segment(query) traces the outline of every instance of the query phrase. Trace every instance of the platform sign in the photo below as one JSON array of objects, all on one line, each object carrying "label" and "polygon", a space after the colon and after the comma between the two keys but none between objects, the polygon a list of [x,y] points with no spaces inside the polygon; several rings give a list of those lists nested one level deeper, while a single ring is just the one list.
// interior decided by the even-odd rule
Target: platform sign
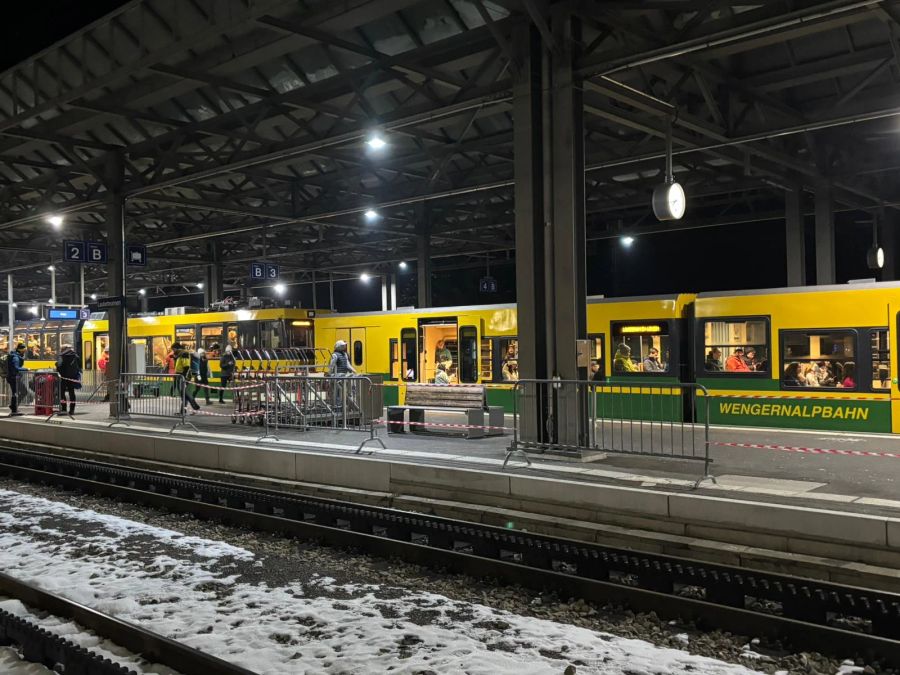
[{"label": "platform sign", "polygon": [[77,320],[79,317],[79,309],[48,309],[48,320]]},{"label": "platform sign", "polygon": [[128,244],[126,248],[126,260],[128,265],[139,266],[146,266],[147,262],[147,249],[145,245],[139,244]]},{"label": "platform sign", "polygon": [[489,276],[485,276],[480,279],[479,284],[479,291],[482,293],[496,293],[498,289],[497,279]]},{"label": "platform sign", "polygon": [[99,310],[124,307],[125,305],[125,296],[109,296],[111,297],[98,298],[98,300],[94,303]]},{"label": "platform sign", "polygon": [[254,263],[256,262],[250,264],[250,278],[253,280],[261,280],[265,279],[266,271],[264,263]]},{"label": "platform sign", "polygon": [[86,262],[86,242],[75,240],[66,240],[63,242],[64,248],[64,261],[69,262],[82,263]]},{"label": "platform sign", "polygon": [[92,264],[106,264],[108,260],[107,245],[101,242],[86,242],[86,252],[87,254],[85,262]]},{"label": "platform sign", "polygon": [[277,280],[279,277],[279,266],[276,264],[268,264],[268,262],[265,266],[266,279],[271,280]]},{"label": "platform sign", "polygon": [[91,313],[90,309],[86,308],[82,308],[78,310],[79,314],[79,319],[83,321],[89,320]]}]

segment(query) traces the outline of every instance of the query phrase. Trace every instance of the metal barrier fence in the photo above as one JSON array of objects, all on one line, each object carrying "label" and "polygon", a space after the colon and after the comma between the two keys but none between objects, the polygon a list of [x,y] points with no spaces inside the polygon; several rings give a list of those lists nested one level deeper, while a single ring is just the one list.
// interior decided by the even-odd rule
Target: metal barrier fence
[{"label": "metal barrier fence", "polygon": [[[35,387],[34,378],[37,371],[27,370],[23,370],[18,375],[16,386],[18,394],[18,399],[17,403],[19,408],[33,406],[35,401]],[[4,381],[0,386],[0,407],[6,408],[10,407],[12,390],[9,381]]]},{"label": "metal barrier fence", "polygon": [[698,384],[627,385],[603,382],[566,380],[519,380],[514,387],[513,406],[513,437],[506,460],[515,452],[527,450],[579,456],[588,451],[672,458],[703,461],[703,479],[715,480],[708,471],[711,463],[709,429],[710,399],[706,388]]},{"label": "metal barrier fence", "polygon": [[384,449],[384,442],[376,435],[376,424],[380,421],[384,397],[382,385],[365,376],[331,377],[300,375],[277,375],[263,378],[266,388],[264,404],[266,433],[264,437],[276,437],[280,427],[306,430],[323,429],[342,431],[361,431],[368,435],[357,448],[357,455],[368,443],[378,443]]},{"label": "metal barrier fence", "polygon": [[189,403],[189,384],[181,375],[156,373],[124,373],[120,376],[117,393],[113,386],[110,395],[116,395],[120,397],[116,410],[116,420],[111,424],[127,424],[127,419],[134,416],[161,418],[174,420],[170,433],[180,426],[189,426],[198,432],[196,427],[186,420],[187,410]]}]

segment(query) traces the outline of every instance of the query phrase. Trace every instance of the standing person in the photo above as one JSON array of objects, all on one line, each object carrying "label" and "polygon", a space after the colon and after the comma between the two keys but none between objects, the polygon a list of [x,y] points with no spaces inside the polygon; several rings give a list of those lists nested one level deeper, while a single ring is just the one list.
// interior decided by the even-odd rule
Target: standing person
[{"label": "standing person", "polygon": [[[175,345],[173,344],[170,348],[165,361],[165,373],[170,376],[175,374],[175,367],[176,353],[174,349]],[[177,387],[175,383],[175,378],[172,378],[172,383],[170,395],[175,396],[177,391]]]},{"label": "standing person", "polygon": [[[209,361],[204,348],[198,348],[196,355],[196,367],[194,374],[196,381],[193,394],[195,400],[199,391],[203,391],[207,406],[210,405],[210,389],[209,384],[210,374]],[[192,362],[192,369],[194,364]]]},{"label": "standing person", "polygon": [[20,342],[16,347],[15,351],[9,354],[6,362],[7,366],[6,379],[11,391],[10,404],[11,416],[20,416],[23,414],[18,411],[18,404],[20,381],[20,375],[24,369],[26,345]]},{"label": "standing person", "polygon": [[105,392],[104,402],[108,402],[110,399],[108,385],[106,381],[106,373],[110,354],[109,349],[105,349],[97,362],[97,366],[101,374],[101,381],[104,387],[106,394]]},{"label": "standing person", "polygon": [[443,363],[448,370],[452,364],[452,355],[449,349],[445,346],[445,341],[441,339],[436,342],[435,353],[435,360],[437,364]]},{"label": "standing person", "polygon": [[181,398],[181,403],[179,415],[183,415],[185,408],[185,403],[189,403],[192,409],[192,414],[196,414],[200,407],[190,392],[189,387],[189,381],[191,380],[193,371],[192,366],[192,356],[188,349],[183,348],[180,344],[176,343],[173,347],[177,355],[175,363],[175,368],[176,374],[182,377],[176,379],[179,389],[179,395]]},{"label": "standing person", "polygon": [[665,368],[659,359],[659,350],[655,347],[651,347],[649,350],[648,355],[643,362],[643,372],[663,372]]},{"label": "standing person", "polygon": [[220,356],[220,373],[221,387],[219,390],[219,403],[224,403],[224,394],[225,390],[233,380],[236,368],[236,362],[231,345],[226,345],[224,353]]},{"label": "standing person", "polygon": [[76,403],[76,389],[81,388],[81,376],[80,359],[71,345],[66,344],[62,347],[60,355],[56,362],[56,370],[60,377],[60,413],[66,413],[66,406],[68,398],[68,415],[73,417]]},{"label": "standing person", "polygon": [[[342,340],[338,340],[335,345],[329,366],[329,372],[332,377],[338,378],[351,376],[356,372],[350,362],[349,356],[347,353],[347,343]],[[335,407],[339,408],[343,406],[343,400],[346,394],[344,385],[335,383],[333,390],[333,398]]]}]

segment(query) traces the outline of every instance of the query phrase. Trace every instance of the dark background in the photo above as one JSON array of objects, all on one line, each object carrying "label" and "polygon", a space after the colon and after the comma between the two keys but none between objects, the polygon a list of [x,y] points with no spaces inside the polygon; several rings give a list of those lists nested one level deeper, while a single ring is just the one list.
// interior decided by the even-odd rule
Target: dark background
[{"label": "dark background", "polygon": [[[786,284],[784,222],[777,221],[661,233],[638,237],[630,249],[623,248],[618,239],[591,241],[586,249],[588,295],[624,296],[774,287]],[[0,69],[7,69],[127,2],[120,0],[45,0],[32,2],[5,2],[3,7],[5,28],[0,56]],[[478,280],[487,273],[485,269],[437,270],[433,278],[433,305],[443,306],[515,302],[515,265],[492,263],[491,274],[498,282],[497,293],[480,293]],[[871,227],[857,223],[863,214],[841,213],[836,215],[837,282],[874,276],[865,263],[866,251],[871,242]],[[366,284],[356,279],[335,284],[335,304],[340,311],[378,310],[381,306],[380,278],[374,277]],[[398,272],[398,306],[416,305],[416,267],[412,261],[406,272]],[[175,305],[202,306],[202,294],[150,300],[152,311]],[[815,272],[812,218],[806,218],[807,281],[814,284]],[[288,298],[312,306],[311,290],[309,286],[289,287]],[[324,282],[318,286],[318,307],[328,307],[328,287]],[[690,201],[685,223],[691,218]]]}]

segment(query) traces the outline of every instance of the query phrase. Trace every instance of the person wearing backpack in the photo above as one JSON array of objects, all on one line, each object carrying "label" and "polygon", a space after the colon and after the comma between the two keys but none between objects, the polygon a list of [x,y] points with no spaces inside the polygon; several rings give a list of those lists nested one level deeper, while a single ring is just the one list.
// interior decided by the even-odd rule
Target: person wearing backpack
[{"label": "person wearing backpack", "polygon": [[20,416],[23,414],[18,412],[19,387],[21,387],[20,376],[24,368],[24,357],[27,346],[23,343],[19,343],[16,347],[15,351],[9,354],[6,360],[6,379],[11,391],[10,404],[11,416]]},{"label": "person wearing backpack", "polygon": [[180,344],[176,343],[173,347],[173,351],[177,354],[175,362],[175,374],[182,376],[177,379],[181,401],[179,416],[184,414],[185,409],[185,403],[190,404],[194,415],[200,407],[190,392],[188,384],[192,376],[193,369],[191,352]]},{"label": "person wearing backpack", "polygon": [[71,345],[65,344],[62,348],[60,355],[56,362],[56,370],[60,377],[60,413],[66,413],[66,406],[68,398],[68,415],[73,417],[76,403],[76,389],[81,388],[81,370],[78,356]]},{"label": "person wearing backpack", "polygon": [[229,384],[234,378],[236,367],[236,360],[233,354],[233,349],[231,345],[226,345],[224,353],[220,356],[220,373],[221,387],[219,390],[219,404],[224,403],[224,393]]}]

